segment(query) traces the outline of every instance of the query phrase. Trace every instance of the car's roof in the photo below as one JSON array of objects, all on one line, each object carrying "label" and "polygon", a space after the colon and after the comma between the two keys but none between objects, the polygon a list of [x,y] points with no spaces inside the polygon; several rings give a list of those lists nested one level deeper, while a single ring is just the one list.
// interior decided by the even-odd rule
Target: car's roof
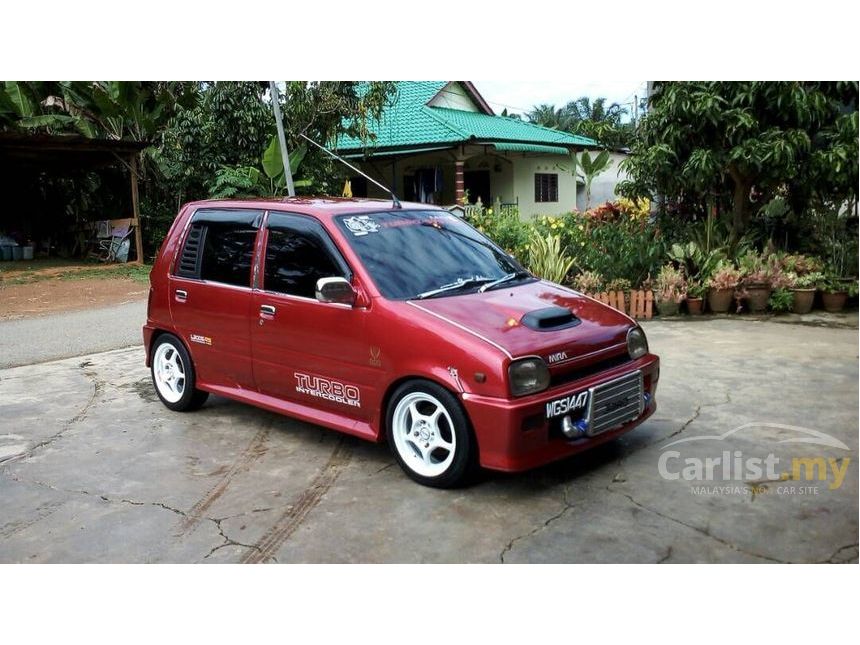
[{"label": "car's roof", "polygon": [[[395,210],[392,200],[325,197],[288,197],[283,198],[234,199],[230,200],[204,200],[192,202],[186,205],[193,208],[248,208],[309,214],[322,218],[351,213],[359,213],[378,212],[388,210]],[[406,202],[401,202],[401,210],[437,210],[442,207],[429,204]]]}]

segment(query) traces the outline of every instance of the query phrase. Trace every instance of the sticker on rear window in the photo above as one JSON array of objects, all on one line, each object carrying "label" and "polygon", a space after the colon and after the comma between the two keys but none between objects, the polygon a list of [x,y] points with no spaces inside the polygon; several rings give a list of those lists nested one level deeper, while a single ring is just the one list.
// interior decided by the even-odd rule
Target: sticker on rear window
[{"label": "sticker on rear window", "polygon": [[379,225],[369,216],[364,215],[362,216],[353,216],[345,219],[344,223],[351,233],[355,236],[363,236],[371,233],[375,233],[379,231]]}]

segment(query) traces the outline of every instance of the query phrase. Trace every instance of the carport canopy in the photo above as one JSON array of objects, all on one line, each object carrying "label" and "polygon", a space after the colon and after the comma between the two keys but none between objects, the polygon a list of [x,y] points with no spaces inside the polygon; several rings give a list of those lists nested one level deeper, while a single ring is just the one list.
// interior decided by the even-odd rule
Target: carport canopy
[{"label": "carport canopy", "polygon": [[143,256],[138,187],[138,158],[141,151],[147,147],[149,143],[123,140],[93,139],[78,135],[25,134],[5,132],[0,134],[0,171],[7,167],[29,167],[37,170],[60,171],[67,169],[91,169],[120,164],[129,170],[136,257],[138,262],[142,262]]}]

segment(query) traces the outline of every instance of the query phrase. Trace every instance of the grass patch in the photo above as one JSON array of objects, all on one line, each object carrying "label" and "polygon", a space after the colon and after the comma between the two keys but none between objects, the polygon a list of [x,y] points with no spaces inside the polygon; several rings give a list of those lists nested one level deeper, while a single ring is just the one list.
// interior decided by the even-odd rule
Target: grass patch
[{"label": "grass patch", "polygon": [[142,283],[148,283],[151,265],[126,264],[110,265],[62,265],[46,266],[40,262],[37,267],[16,267],[12,270],[0,268],[0,283],[7,285],[13,285],[28,284],[48,280],[65,280],[69,281],[99,279],[109,280],[116,279],[129,279]]}]

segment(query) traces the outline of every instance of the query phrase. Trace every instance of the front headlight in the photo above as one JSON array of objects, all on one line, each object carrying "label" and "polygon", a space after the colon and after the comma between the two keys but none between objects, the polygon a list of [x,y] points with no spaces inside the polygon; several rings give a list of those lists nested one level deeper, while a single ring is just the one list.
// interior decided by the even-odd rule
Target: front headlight
[{"label": "front headlight", "polygon": [[520,396],[536,393],[546,389],[550,383],[550,376],[548,368],[543,359],[539,357],[529,357],[514,362],[508,367],[511,395]]},{"label": "front headlight", "polygon": [[646,337],[644,331],[638,327],[634,327],[628,331],[627,340],[628,351],[631,358],[635,360],[647,354],[649,350]]}]

